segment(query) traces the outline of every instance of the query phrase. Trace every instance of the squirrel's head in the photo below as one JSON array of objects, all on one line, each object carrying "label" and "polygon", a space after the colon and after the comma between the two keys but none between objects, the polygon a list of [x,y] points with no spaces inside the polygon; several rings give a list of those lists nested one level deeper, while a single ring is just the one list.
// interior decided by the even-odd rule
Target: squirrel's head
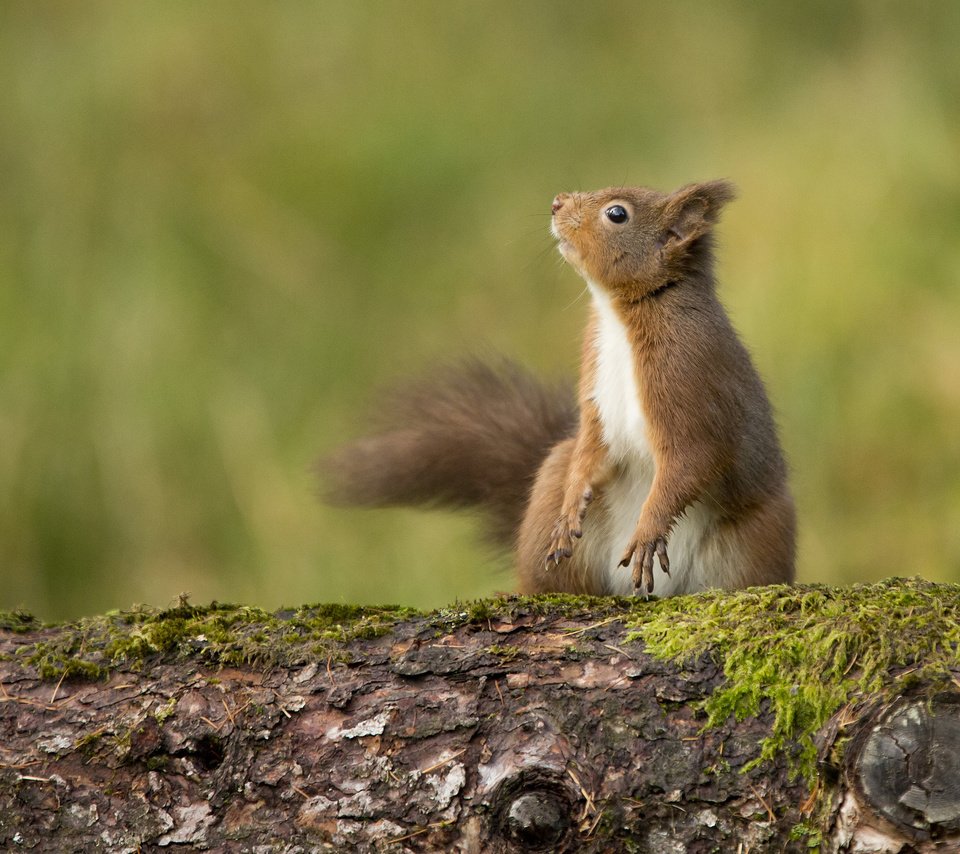
[{"label": "squirrel's head", "polygon": [[638,299],[668,283],[709,264],[710,234],[723,206],[734,197],[734,187],[726,181],[719,180],[684,186],[670,195],[645,188],[609,188],[593,192],[561,193],[553,201],[552,233],[558,239],[560,253],[585,279],[632,300]]}]

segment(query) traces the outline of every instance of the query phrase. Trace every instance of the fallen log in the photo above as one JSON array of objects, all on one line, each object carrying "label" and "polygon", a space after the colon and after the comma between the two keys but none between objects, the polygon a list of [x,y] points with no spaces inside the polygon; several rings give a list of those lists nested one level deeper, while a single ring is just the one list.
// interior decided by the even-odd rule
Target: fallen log
[{"label": "fallen log", "polygon": [[484,600],[424,614],[405,609],[316,606],[270,612],[225,605],[120,612],[46,627],[24,613],[0,615],[0,846],[11,851],[155,851],[177,846],[221,851],[596,852],[960,851],[960,587],[893,579],[870,587],[781,586],[651,601],[554,596]]}]

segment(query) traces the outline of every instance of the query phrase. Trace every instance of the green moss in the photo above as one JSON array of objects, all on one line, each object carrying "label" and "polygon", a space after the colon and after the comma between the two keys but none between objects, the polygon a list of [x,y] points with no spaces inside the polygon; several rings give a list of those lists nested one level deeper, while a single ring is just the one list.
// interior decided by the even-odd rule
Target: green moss
[{"label": "green moss", "polygon": [[800,822],[791,829],[789,838],[794,841],[804,840],[808,848],[813,849],[819,849],[822,844],[822,833],[819,827],[813,822],[808,820]]},{"label": "green moss", "polygon": [[650,654],[683,664],[708,651],[722,665],[726,680],[704,703],[708,727],[719,724],[732,715],[739,719],[755,716],[766,706],[774,713],[773,729],[751,766],[771,757],[791,743],[799,745],[793,768],[810,780],[815,776],[816,752],[812,736],[853,694],[882,695],[900,692],[915,681],[946,683],[952,678],[951,669],[960,668],[960,586],[932,584],[918,579],[892,579],[878,584],[847,587],[805,586],[774,586],[727,593],[717,591],[651,602],[646,609],[635,609],[627,621],[633,630],[629,639],[641,639]]},{"label": "green moss", "polygon": [[315,605],[269,613],[259,609],[214,603],[203,607],[183,603],[169,610],[154,610],[142,607],[52,627],[45,639],[20,648],[17,653],[45,679],[76,678],[94,680],[107,676],[112,668],[122,665],[138,670],[150,658],[191,656],[213,664],[225,665],[293,663],[314,656],[324,657],[337,653],[342,645],[359,638],[375,638],[389,631],[397,622],[419,614],[409,608]]},{"label": "green moss", "polygon": [[165,771],[170,761],[170,757],[165,754],[158,754],[147,757],[145,763],[147,771]]},{"label": "green moss", "polygon": [[[194,606],[184,601],[174,608],[158,610],[139,605],[127,611],[112,611],[102,616],[50,627],[43,640],[19,648],[18,655],[45,679],[75,678],[94,680],[106,677],[118,665],[139,670],[149,659],[192,657],[216,665],[287,664],[313,658],[352,660],[346,645],[355,640],[371,640],[390,632],[397,622],[423,616],[440,635],[469,623],[483,623],[493,618],[508,619],[515,613],[575,616],[583,613],[604,614],[621,612],[633,601],[559,594],[536,597],[503,597],[464,604],[425,614],[410,608],[391,606],[377,607],[337,604],[320,604],[284,609],[271,613],[255,608],[213,603],[207,606]],[[9,616],[12,629],[26,631],[40,626],[29,615]]]},{"label": "green moss", "polygon": [[439,627],[448,629],[471,623],[483,624],[491,620],[509,619],[518,613],[539,616],[549,615],[574,618],[588,613],[601,619],[609,615],[618,614],[631,610],[640,600],[628,597],[603,597],[557,593],[532,596],[504,596],[461,603],[438,610],[429,615]]},{"label": "green moss", "polygon": [[522,655],[523,651],[520,647],[507,645],[493,644],[486,649],[492,655],[496,656],[505,662],[513,661]]},{"label": "green moss", "polygon": [[177,700],[175,697],[171,697],[166,704],[157,708],[154,712],[154,717],[158,725],[162,726],[165,721],[174,714],[177,704]]},{"label": "green moss", "polygon": [[106,728],[102,728],[86,734],[77,739],[74,745],[74,749],[80,751],[84,756],[89,757],[95,752],[95,750],[102,740],[106,732]]},{"label": "green moss", "polygon": [[16,633],[24,633],[39,628],[41,624],[32,614],[20,609],[12,611],[0,611],[0,630],[10,631]]},{"label": "green moss", "polygon": [[47,680],[76,679],[95,681],[104,677],[107,672],[102,663],[87,657],[85,647],[85,638],[73,635],[59,644],[38,643],[32,646],[19,647],[17,654],[24,657],[27,663],[35,667],[40,677]]},{"label": "green moss", "polygon": [[[878,584],[835,588],[823,586],[775,586],[728,593],[719,591],[652,601],[553,594],[535,597],[505,597],[460,604],[425,615],[408,608],[315,605],[269,613],[259,609],[218,604],[200,607],[185,603],[165,611],[137,608],[44,630],[44,640],[18,648],[17,655],[47,679],[103,677],[119,665],[137,668],[152,659],[192,657],[212,665],[289,664],[311,659],[354,660],[356,653],[345,646],[354,640],[373,639],[391,631],[397,622],[422,616],[421,631],[445,633],[465,625],[534,614],[577,618],[589,613],[592,623],[571,633],[580,637],[618,620],[630,627],[629,640],[640,640],[654,656],[682,664],[708,652],[722,666],[726,679],[704,703],[708,726],[770,710],[774,717],[771,735],[761,743],[754,765],[790,747],[794,770],[812,779],[817,759],[812,736],[853,695],[881,696],[905,690],[914,681],[944,683],[960,665],[960,586],[895,579]],[[519,655],[517,647],[493,645],[490,652],[506,659]],[[12,618],[12,626],[36,627],[33,618],[23,614]]]}]

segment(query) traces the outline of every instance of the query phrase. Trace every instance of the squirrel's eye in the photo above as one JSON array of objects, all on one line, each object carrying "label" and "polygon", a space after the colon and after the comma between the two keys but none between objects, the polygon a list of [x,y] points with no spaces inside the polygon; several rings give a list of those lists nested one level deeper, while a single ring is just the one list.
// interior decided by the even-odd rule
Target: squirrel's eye
[{"label": "squirrel's eye", "polygon": [[607,218],[612,222],[616,224],[621,224],[627,221],[628,217],[628,213],[624,207],[620,205],[613,205],[605,210],[604,212]]}]

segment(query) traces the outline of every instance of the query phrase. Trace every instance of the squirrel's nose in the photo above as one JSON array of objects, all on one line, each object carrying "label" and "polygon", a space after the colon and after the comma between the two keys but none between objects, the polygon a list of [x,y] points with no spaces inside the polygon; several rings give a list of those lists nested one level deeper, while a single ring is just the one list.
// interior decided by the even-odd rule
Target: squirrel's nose
[{"label": "squirrel's nose", "polygon": [[551,208],[553,214],[556,214],[564,205],[565,201],[569,198],[569,194],[565,193],[560,193],[554,199]]}]

